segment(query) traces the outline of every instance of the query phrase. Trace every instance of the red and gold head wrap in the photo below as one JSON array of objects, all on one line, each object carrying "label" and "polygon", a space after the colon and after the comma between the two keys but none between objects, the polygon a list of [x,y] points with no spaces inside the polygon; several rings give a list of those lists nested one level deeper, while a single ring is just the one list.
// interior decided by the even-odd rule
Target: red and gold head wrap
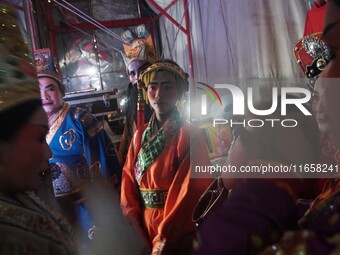
[{"label": "red and gold head wrap", "polygon": [[150,66],[141,73],[139,79],[143,82],[145,86],[147,86],[155,76],[156,72],[161,70],[171,72],[174,76],[178,86],[184,91],[188,91],[188,74],[177,64],[174,61],[170,60],[163,60],[155,63]]}]

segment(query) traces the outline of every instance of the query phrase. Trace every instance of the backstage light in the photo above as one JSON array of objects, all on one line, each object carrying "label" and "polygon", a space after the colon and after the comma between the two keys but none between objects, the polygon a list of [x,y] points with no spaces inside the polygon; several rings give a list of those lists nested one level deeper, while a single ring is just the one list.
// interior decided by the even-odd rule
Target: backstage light
[{"label": "backstage light", "polygon": [[89,76],[93,76],[97,74],[97,68],[93,66],[89,68],[88,67],[88,72]]}]

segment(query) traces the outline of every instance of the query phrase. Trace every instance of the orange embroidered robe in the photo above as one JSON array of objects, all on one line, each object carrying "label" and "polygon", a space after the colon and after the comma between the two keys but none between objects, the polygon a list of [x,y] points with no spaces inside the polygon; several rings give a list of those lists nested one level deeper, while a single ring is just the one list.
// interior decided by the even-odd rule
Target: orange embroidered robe
[{"label": "orange embroidered robe", "polygon": [[[191,153],[199,153],[195,157],[199,158],[200,164],[210,164],[208,154],[202,133],[196,128],[187,123],[184,123],[172,140],[153,163],[145,170],[140,180],[140,185],[136,182],[134,169],[140,143],[136,138],[139,130],[135,135],[130,146],[123,172],[122,179],[121,202],[124,213],[135,223],[139,225],[144,232],[150,244],[153,248],[152,254],[168,254],[163,250],[168,250],[174,254],[185,254],[184,250],[190,249],[195,232],[195,225],[192,221],[192,216],[193,210],[199,198],[209,185],[212,180],[190,178],[191,165],[190,160]],[[140,191],[145,192],[165,192],[166,196],[163,206],[153,207],[148,204],[146,205]]]}]

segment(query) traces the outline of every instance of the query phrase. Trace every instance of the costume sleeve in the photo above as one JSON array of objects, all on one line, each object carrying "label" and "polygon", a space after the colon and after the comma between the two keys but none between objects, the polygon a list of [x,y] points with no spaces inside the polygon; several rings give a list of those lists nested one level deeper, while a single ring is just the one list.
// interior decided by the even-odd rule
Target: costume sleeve
[{"label": "costume sleeve", "polygon": [[[202,133],[196,133],[190,140],[195,142],[190,146],[186,145],[187,150],[184,154],[183,158],[179,157],[179,166],[172,183],[169,189],[167,198],[164,209],[164,217],[158,228],[158,234],[153,241],[153,249],[152,254],[179,254],[174,251],[177,250],[183,251],[187,249],[190,250],[195,234],[196,227],[192,220],[193,211],[200,197],[206,189],[211,184],[211,179],[203,178],[191,178],[191,167],[190,154],[192,157],[195,152],[199,153],[200,163],[195,162],[199,164],[210,164],[208,154]],[[185,137],[179,137],[178,145],[182,144],[181,139],[188,139]],[[182,136],[189,136],[189,134],[182,134]],[[181,155],[180,149],[179,147],[179,155]],[[177,141],[173,144],[177,145]]]},{"label": "costume sleeve", "polygon": [[95,177],[100,175],[104,178],[112,182],[116,189],[119,187],[121,176],[121,172],[114,143],[111,141],[109,136],[105,129],[105,124],[103,121],[99,121],[95,118],[88,112],[84,111],[79,118],[81,127],[83,131],[83,149],[85,157],[89,166],[90,174],[90,178]]},{"label": "costume sleeve", "polygon": [[133,224],[138,228],[141,229],[142,233],[145,235],[143,228],[142,211],[143,203],[142,205],[142,200],[134,174],[135,157],[134,154],[134,144],[137,132],[136,132],[129,148],[125,164],[123,170],[122,176],[121,193],[121,204],[124,215],[128,217]]},{"label": "costume sleeve", "polygon": [[47,255],[66,255],[71,253],[64,248],[62,244],[51,240],[50,242],[48,237],[41,237],[36,234],[32,232],[26,231],[19,228],[15,228],[8,225],[0,225],[1,240],[0,241],[0,255],[20,255],[24,254]]},{"label": "costume sleeve", "polygon": [[220,207],[210,214],[208,218],[203,223],[199,230],[200,247],[193,255],[198,255],[243,254],[255,254],[278,240],[285,231],[297,229],[297,222],[296,207],[293,199],[282,189],[273,184],[254,180],[237,186],[231,191],[229,196]]}]

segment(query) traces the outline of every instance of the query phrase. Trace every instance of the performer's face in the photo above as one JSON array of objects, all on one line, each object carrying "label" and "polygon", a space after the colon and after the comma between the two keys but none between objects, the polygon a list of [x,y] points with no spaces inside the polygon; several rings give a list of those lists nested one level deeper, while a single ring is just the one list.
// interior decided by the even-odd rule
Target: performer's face
[{"label": "performer's face", "polygon": [[60,110],[62,108],[63,102],[63,97],[58,85],[57,81],[51,78],[47,77],[39,77],[39,85],[43,108],[49,117]]},{"label": "performer's face", "polygon": [[51,151],[46,142],[45,138],[49,128],[46,114],[40,106],[33,114],[25,126],[20,129],[10,141],[4,141],[0,140],[0,163],[3,167],[4,171],[1,172],[1,188],[11,192],[26,191],[38,189],[44,171],[49,171],[48,159],[52,156]]},{"label": "performer's face", "polygon": [[340,146],[340,88],[340,72],[339,67],[340,63],[340,59],[331,61],[323,72],[322,72],[315,85],[315,91],[318,91],[319,95],[319,102],[316,108],[317,112],[323,112],[323,119],[320,125],[320,120],[317,119],[321,131],[326,131],[321,129],[321,126],[327,128],[326,132],[327,131],[337,146]]},{"label": "performer's face", "polygon": [[[324,119],[325,125],[327,124],[329,129],[328,131],[331,137],[337,146],[340,146],[340,77],[340,56],[339,58],[340,50],[340,19],[325,26],[324,32],[323,36],[326,43],[332,49],[333,55],[333,59],[329,63],[325,69],[320,75],[315,85],[315,89],[319,94],[319,103],[315,110],[324,112],[325,116]],[[335,9],[339,7],[334,6]]]},{"label": "performer's face", "polygon": [[178,87],[175,82],[173,77],[170,72],[164,71],[158,71],[155,76],[153,80],[149,83],[147,88],[148,98],[152,107],[155,111],[156,115],[163,114],[170,112],[176,105],[177,100],[180,98],[181,94]]},{"label": "performer's face", "polygon": [[321,85],[320,80],[314,87],[312,103],[313,110],[319,129],[322,133],[329,133],[330,129],[328,121],[328,115],[327,111],[325,111],[324,93],[325,91],[324,86]]},{"label": "performer's face", "polygon": [[140,70],[140,66],[141,68],[145,63],[145,61],[139,60],[133,60],[133,61],[129,63],[127,67],[129,79],[132,84],[136,84],[137,83],[139,74],[142,70]]}]

